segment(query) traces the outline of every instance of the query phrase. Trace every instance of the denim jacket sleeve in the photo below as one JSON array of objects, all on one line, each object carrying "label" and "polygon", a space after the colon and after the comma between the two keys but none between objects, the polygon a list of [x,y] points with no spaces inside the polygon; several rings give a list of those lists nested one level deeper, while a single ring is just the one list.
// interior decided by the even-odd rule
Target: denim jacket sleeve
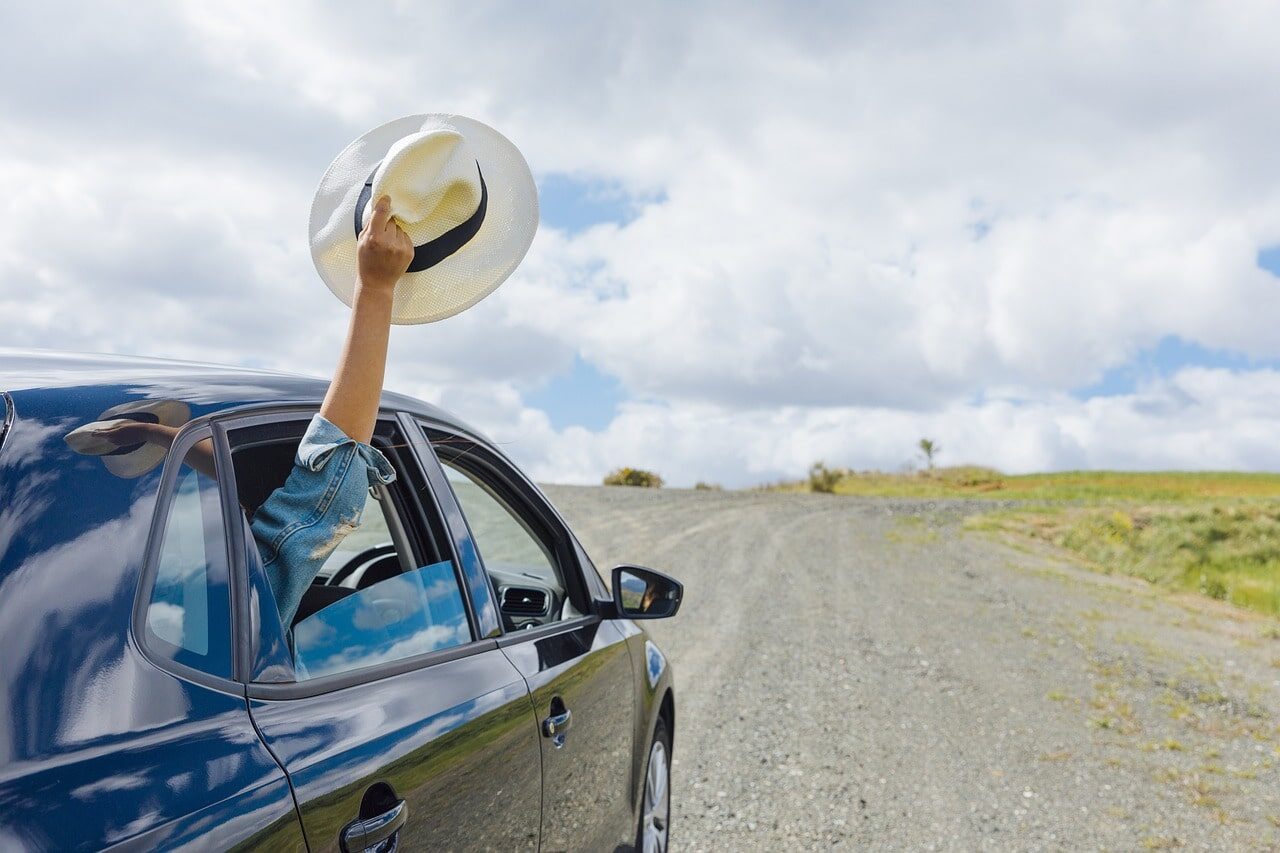
[{"label": "denim jacket sleeve", "polygon": [[329,555],[347,534],[359,526],[370,484],[393,482],[396,473],[384,455],[369,445],[355,441],[318,413],[313,417],[297,451],[294,466],[284,485],[273,492],[253,516],[251,527],[283,624],[288,629],[306,591]]}]

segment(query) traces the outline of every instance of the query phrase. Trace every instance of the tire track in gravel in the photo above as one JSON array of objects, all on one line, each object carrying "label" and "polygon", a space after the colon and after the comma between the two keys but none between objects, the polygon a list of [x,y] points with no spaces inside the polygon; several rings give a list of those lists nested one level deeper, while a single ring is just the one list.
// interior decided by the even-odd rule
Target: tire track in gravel
[{"label": "tire track in gravel", "polygon": [[548,487],[601,569],[622,561],[654,565],[686,582],[686,604],[678,618],[647,625],[675,666],[678,712],[675,757],[673,844],[679,849],[1129,849],[1178,845],[1193,849],[1280,849],[1280,770],[1280,669],[1280,642],[1268,640],[1255,619],[1185,606],[1140,585],[1086,573],[1047,555],[1022,553],[960,530],[961,518],[984,505],[862,500],[810,495]]}]

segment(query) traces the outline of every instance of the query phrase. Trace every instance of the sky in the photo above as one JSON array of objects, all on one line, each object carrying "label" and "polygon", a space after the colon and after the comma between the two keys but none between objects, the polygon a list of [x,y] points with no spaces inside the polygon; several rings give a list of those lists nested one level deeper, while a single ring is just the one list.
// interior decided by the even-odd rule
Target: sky
[{"label": "sky", "polygon": [[314,272],[306,228],[312,193],[331,158],[367,129],[404,114],[453,111],[491,124],[521,148],[539,184],[542,223],[528,256],[509,281],[475,308],[440,323],[394,329],[387,386],[443,406],[484,431],[541,481],[591,483],[621,464],[652,469],[678,487],[704,480],[734,487],[800,476],[814,460],[857,469],[899,470],[918,463],[917,440],[933,438],[942,464],[980,463],[1011,472],[1089,468],[1280,470],[1280,86],[1280,5],[1259,2],[685,3],[614,4],[73,2],[6,5],[0,16],[7,47],[0,55],[0,344],[213,361],[326,376],[337,357],[347,313]]}]

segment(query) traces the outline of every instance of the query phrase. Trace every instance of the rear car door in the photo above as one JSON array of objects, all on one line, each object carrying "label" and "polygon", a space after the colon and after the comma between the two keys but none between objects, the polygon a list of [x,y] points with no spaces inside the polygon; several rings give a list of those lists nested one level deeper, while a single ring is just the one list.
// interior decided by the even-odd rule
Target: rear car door
[{"label": "rear car door", "polygon": [[[498,645],[499,628],[487,587],[468,578],[454,542],[436,507],[435,497],[393,416],[380,419],[373,443],[383,450],[398,474],[394,484],[371,487],[361,524],[326,561],[291,625],[282,626],[247,524],[238,531],[247,571],[248,605],[249,709],[258,730],[290,778],[310,850],[407,849],[536,849],[540,840],[540,744],[527,684]],[[220,451],[232,459],[239,500],[248,510],[286,476],[310,412],[257,415],[219,425]]]},{"label": "rear car door", "polygon": [[427,426],[427,431],[459,508],[478,560],[483,564],[499,601],[505,630],[499,645],[529,683],[542,740],[543,794],[543,850],[612,850],[634,840],[632,784],[635,714],[634,674],[625,639],[615,624],[596,615],[592,598],[602,589],[598,576],[581,564],[570,532],[538,491],[512,464],[475,439]]}]

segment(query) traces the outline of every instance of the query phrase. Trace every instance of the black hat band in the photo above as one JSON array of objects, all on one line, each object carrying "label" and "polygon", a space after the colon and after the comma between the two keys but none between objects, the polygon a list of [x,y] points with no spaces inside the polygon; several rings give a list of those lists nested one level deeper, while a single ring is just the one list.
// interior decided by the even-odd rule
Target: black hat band
[{"label": "black hat band", "polygon": [[[154,413],[142,411],[121,414],[113,416],[110,420],[129,420],[144,423],[159,424],[159,418]],[[147,442],[140,442],[132,444],[121,446],[110,452],[102,455],[107,456],[120,456],[134,452],[142,448]]]},{"label": "black hat band", "polygon": [[[458,251],[477,234],[484,220],[487,208],[487,189],[482,172],[477,161],[477,171],[480,179],[481,197],[476,211],[466,220],[433,240],[415,247],[414,256],[406,271],[410,273],[422,271],[434,266]],[[376,167],[365,183],[356,203],[354,222],[357,239],[363,230],[363,211],[371,199],[373,178],[377,171]]]}]

